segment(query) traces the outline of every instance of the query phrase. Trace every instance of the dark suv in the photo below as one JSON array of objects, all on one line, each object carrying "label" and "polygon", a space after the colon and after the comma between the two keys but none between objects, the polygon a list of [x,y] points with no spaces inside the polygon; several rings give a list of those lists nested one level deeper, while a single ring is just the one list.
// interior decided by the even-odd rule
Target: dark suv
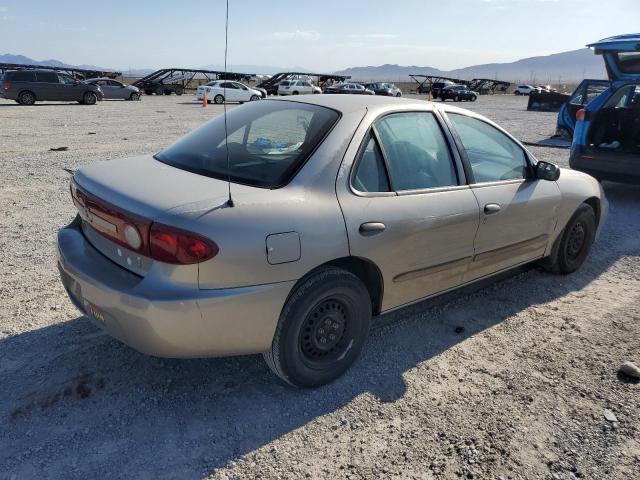
[{"label": "dark suv", "polygon": [[0,84],[0,97],[13,100],[22,105],[32,105],[37,101],[76,101],[83,104],[92,105],[103,99],[103,93],[99,86],[82,83],[67,74],[49,70],[13,70],[5,73]]}]

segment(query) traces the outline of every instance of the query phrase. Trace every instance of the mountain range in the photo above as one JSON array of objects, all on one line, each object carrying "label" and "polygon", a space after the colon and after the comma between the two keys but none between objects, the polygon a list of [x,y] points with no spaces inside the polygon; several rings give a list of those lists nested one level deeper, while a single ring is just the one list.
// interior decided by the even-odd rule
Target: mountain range
[{"label": "mountain range", "polygon": [[[356,81],[376,81],[380,80],[397,81],[409,81],[409,74],[433,75],[465,79],[478,78],[492,78],[514,82],[541,83],[559,83],[576,81],[585,78],[607,78],[602,58],[586,48],[551,55],[531,57],[508,63],[497,63],[483,64],[452,70],[444,70],[427,66],[405,66],[390,64],[375,66],[364,66],[347,68],[334,73],[351,76]],[[73,67],[77,68],[108,71],[114,69],[89,65],[70,65],[55,59],[39,61],[20,55],[5,54],[0,56],[0,63],[30,64],[44,66]],[[272,74],[284,71],[294,71],[305,72],[310,70],[301,67],[285,67],[253,65],[229,65],[229,71],[263,74]],[[128,76],[143,76],[154,71],[150,69],[136,69],[125,72]],[[194,68],[212,70],[223,70],[223,65],[207,65]]]},{"label": "mountain range", "polygon": [[409,74],[435,75],[462,79],[487,78],[516,82],[541,83],[560,83],[579,80],[586,78],[606,78],[606,72],[602,58],[596,55],[588,48],[575,50],[544,56],[531,57],[508,63],[494,63],[477,65],[453,70],[442,70],[432,67],[389,65],[357,67],[348,68],[335,73],[351,76],[353,80],[372,80],[409,81]]}]

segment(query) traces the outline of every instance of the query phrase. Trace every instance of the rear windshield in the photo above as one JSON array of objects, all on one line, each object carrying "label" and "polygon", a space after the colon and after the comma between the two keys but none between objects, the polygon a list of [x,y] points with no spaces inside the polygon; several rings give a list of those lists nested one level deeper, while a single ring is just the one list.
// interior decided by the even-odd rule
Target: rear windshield
[{"label": "rear windshield", "polygon": [[640,52],[620,52],[616,54],[617,56],[617,60],[618,66],[622,74],[640,74]]},{"label": "rear windshield", "polygon": [[232,182],[267,188],[276,188],[287,183],[308,158],[339,118],[339,114],[335,111],[324,107],[288,101],[267,100],[245,104],[227,113],[229,170],[227,166],[227,148],[225,144],[225,121],[222,115],[211,120],[156,155],[155,159],[172,166],[206,176],[225,180],[229,178]]}]

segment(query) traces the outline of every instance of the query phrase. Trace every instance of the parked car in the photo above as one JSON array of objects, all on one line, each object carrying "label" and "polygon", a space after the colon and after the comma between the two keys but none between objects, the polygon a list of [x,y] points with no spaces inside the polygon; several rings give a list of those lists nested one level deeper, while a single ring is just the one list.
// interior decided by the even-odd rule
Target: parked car
[{"label": "parked car", "polygon": [[454,85],[443,88],[440,92],[439,97],[443,102],[449,99],[457,102],[464,101],[477,101],[477,93],[471,90],[467,86],[461,85]]},{"label": "parked car", "polygon": [[130,85],[108,78],[94,78],[92,79],[85,80],[85,83],[98,86],[102,91],[105,99],[119,99],[136,101],[141,99],[140,91],[137,87]]},{"label": "parked car", "polygon": [[532,93],[539,93],[540,89],[530,85],[519,85],[514,91],[515,96],[516,95],[529,95]]},{"label": "parked car", "polygon": [[318,87],[314,85],[311,81],[305,80],[287,80],[280,82],[277,91],[278,95],[288,95],[311,94],[319,94],[323,91]]},{"label": "parked car", "polygon": [[607,83],[585,80],[559,114],[559,121],[576,109],[575,118],[575,127],[571,149],[570,164],[573,169],[584,171],[599,179],[640,184],[640,33],[607,38],[588,45],[604,58],[609,78]]},{"label": "parked car", "polygon": [[77,170],[71,180],[71,195],[79,216],[57,234],[61,279],[73,303],[102,329],[141,352],[162,357],[199,357],[262,353],[273,371],[292,386],[313,387],[332,381],[354,363],[366,340],[372,317],[530,262],[540,261],[551,271],[567,274],[581,267],[607,214],[607,202],[599,183],[588,175],[538,160],[517,140],[487,118],[446,104],[373,96],[317,95],[252,102],[216,117],[157,154],[97,163]]},{"label": "parked car", "polygon": [[447,87],[450,86],[457,85],[453,82],[448,80],[440,82],[434,82],[431,86],[430,91],[426,93],[431,93],[431,95],[433,99],[437,99],[439,96],[442,89]]},{"label": "parked car", "polygon": [[402,96],[402,92],[395,84],[391,83],[379,83],[372,83],[362,84],[365,88],[373,91],[377,95],[389,96],[400,97]]},{"label": "parked car", "polygon": [[367,95],[376,95],[372,90],[366,88],[362,85],[354,83],[338,83],[325,88],[324,93],[329,94],[344,94]]},{"label": "parked car", "polygon": [[237,102],[241,103],[251,101],[256,101],[263,98],[262,94],[259,90],[253,89],[239,82],[224,80],[219,80],[210,82],[203,86],[198,87],[196,93],[196,100],[202,101],[206,91],[208,104],[213,102],[217,104],[222,104],[226,102]]},{"label": "parked car", "polygon": [[103,99],[103,93],[98,86],[83,83],[66,74],[50,70],[10,70],[5,72],[1,82],[0,97],[13,100],[22,105],[32,105],[39,101],[76,101],[83,104],[92,105]]}]

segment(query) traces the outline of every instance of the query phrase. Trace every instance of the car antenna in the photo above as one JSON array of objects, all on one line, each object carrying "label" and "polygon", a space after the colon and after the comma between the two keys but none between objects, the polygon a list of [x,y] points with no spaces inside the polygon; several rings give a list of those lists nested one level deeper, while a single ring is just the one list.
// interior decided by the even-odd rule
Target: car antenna
[{"label": "car antenna", "polygon": [[226,0],[225,38],[224,63],[224,84],[225,86],[223,90],[224,97],[223,106],[224,112],[225,144],[227,169],[228,193],[227,207],[234,207],[234,203],[231,194],[231,181],[230,158],[228,143],[227,113],[226,104],[226,93],[227,71],[228,34],[229,14],[229,0]]}]

